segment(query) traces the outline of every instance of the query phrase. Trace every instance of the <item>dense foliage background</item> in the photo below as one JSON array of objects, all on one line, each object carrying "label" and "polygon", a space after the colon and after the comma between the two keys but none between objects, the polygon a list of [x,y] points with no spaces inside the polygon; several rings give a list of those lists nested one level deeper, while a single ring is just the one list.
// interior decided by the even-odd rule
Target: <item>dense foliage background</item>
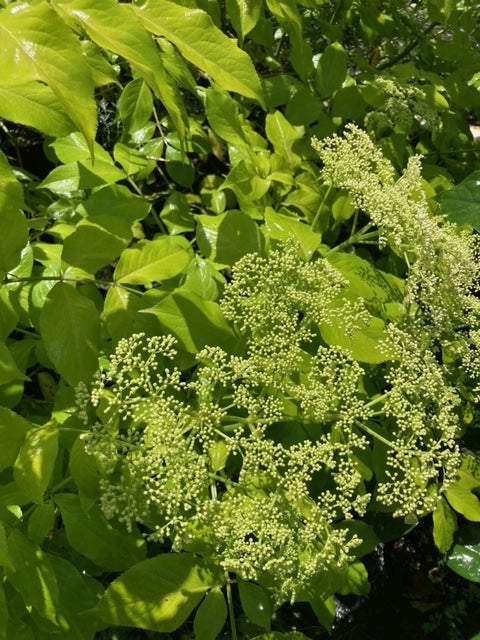
[{"label": "dense foliage background", "polygon": [[[0,640],[119,638],[286,639],[337,637],[394,637],[402,617],[402,637],[472,638],[479,632],[480,568],[480,478],[477,394],[478,311],[471,299],[475,278],[475,233],[480,231],[480,150],[474,136],[480,120],[480,10],[475,0],[297,0],[30,0],[26,2],[0,0],[0,279]],[[181,416],[184,433],[195,433],[194,453],[208,457],[215,495],[234,495],[211,536],[220,535],[223,520],[256,550],[258,539],[239,525],[250,513],[230,485],[243,477],[231,459],[238,446],[246,461],[249,444],[241,436],[253,414],[266,425],[259,437],[288,453],[326,438],[339,451],[344,437],[333,426],[355,414],[357,401],[381,407],[365,420],[371,451],[348,450],[340,480],[314,477],[309,492],[357,500],[360,517],[330,512],[327,539],[336,534],[336,554],[356,536],[362,542],[349,560],[322,556],[326,569],[302,587],[289,573],[293,591],[286,597],[280,569],[266,577],[243,569],[224,569],[206,532],[197,531],[190,549],[175,526],[162,538],[147,535],[165,523],[138,507],[142,495],[132,497],[132,511],[120,510],[103,456],[128,460],[112,481],[132,496],[135,440],[102,403],[93,409],[87,402],[122,396],[124,382],[150,375],[124,351],[125,379],[111,374],[117,343],[139,333],[176,338],[176,354],[160,350],[155,372],[177,367],[179,377],[136,393],[153,404],[147,422],[162,413]],[[410,315],[419,318],[411,352],[420,359],[406,364],[403,384],[423,383],[423,371],[439,372],[434,390],[423,388],[404,422],[405,443],[418,453],[418,476],[394,477],[391,485],[418,484],[419,502],[410,509],[376,498],[362,516],[360,501],[388,480],[388,447],[402,438],[393,427],[396,408],[387,406],[388,386],[401,386],[390,369],[399,358],[386,348],[386,327],[406,324]],[[451,457],[422,477],[421,449],[435,428],[420,437],[409,431],[413,413],[424,423],[448,404],[459,452],[449,435],[443,442]],[[272,467],[264,443],[256,476],[251,462],[247,502],[277,495],[262,473],[278,474],[286,497],[294,484],[284,469]],[[187,458],[165,482],[165,492],[198,500]],[[208,429],[239,434],[237,444],[212,441],[189,425],[201,416]],[[435,276],[431,300],[421,293],[406,307],[403,289],[416,278],[422,291],[430,274]],[[417,208],[424,216],[423,226],[405,217],[403,237],[388,219],[388,207],[399,220]],[[313,506],[285,500],[282,514],[295,507],[308,523]],[[324,359],[316,380],[312,363],[327,346],[338,360]],[[297,462],[298,490],[305,490],[307,462]],[[392,616],[371,622],[388,595]],[[330,405],[314,391],[325,383],[331,373]],[[313,271],[326,261],[342,275],[342,284],[326,267],[320,279]],[[98,369],[106,372],[95,397],[89,387]],[[358,486],[342,488],[341,477],[361,475]],[[418,234],[418,247],[404,248],[409,231]],[[320,295],[333,298],[326,312],[316,308]],[[278,366],[270,379],[260,377],[269,362]],[[421,179],[415,172],[414,155],[421,154]],[[182,523],[191,517],[186,506],[175,518]],[[319,554],[304,550],[304,567]],[[251,368],[235,369],[234,354]],[[234,421],[229,403],[233,396],[239,415]],[[258,254],[255,272],[245,256]],[[292,332],[281,343],[282,326]],[[337,285],[347,291],[339,303]],[[133,432],[142,431],[136,413]],[[183,552],[172,554],[172,539]],[[283,363],[287,378],[277,381]]]}]

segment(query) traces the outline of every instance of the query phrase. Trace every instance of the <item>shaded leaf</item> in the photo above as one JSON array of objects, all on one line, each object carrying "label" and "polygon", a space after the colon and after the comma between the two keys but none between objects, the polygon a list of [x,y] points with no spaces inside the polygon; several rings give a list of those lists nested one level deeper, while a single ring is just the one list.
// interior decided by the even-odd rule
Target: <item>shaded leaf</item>
[{"label": "shaded leaf", "polygon": [[270,628],[272,613],[272,605],[269,597],[265,590],[259,585],[248,582],[239,581],[238,586],[240,600],[243,610],[251,622],[267,629]]},{"label": "shaded leaf", "polygon": [[459,225],[470,225],[478,232],[480,232],[480,171],[476,171],[469,175],[467,178],[451,189],[441,192],[435,198],[440,204],[442,210],[450,221]]},{"label": "shaded leaf", "polygon": [[220,588],[216,588],[209,591],[198,608],[194,620],[194,628],[195,640],[215,640],[222,629],[225,623],[227,616],[227,606],[222,592]]}]

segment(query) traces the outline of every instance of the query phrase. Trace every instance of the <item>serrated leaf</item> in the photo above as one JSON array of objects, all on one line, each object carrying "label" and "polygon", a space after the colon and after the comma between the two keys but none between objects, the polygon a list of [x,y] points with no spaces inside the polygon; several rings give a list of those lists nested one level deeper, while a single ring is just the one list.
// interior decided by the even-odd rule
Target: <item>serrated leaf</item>
[{"label": "serrated leaf", "polygon": [[63,106],[52,90],[46,85],[36,82],[32,82],[7,88],[0,86],[0,117],[35,129],[49,136],[66,136],[77,128],[65,111]]},{"label": "serrated leaf", "polygon": [[201,600],[204,593],[211,588],[220,584],[220,580],[214,575],[200,558],[188,553],[164,554],[146,560],[132,567],[110,584],[94,610],[107,624],[122,625],[161,632],[174,631],[184,622]]},{"label": "serrated leaf", "polygon": [[433,536],[435,544],[441,553],[446,553],[453,543],[453,539],[457,526],[456,518],[454,513],[443,496],[442,496],[435,510],[432,514],[433,522]]},{"label": "serrated leaf", "polygon": [[198,608],[194,620],[194,628],[195,640],[215,640],[222,629],[225,623],[227,616],[227,606],[222,592],[220,588],[216,588],[209,591]]},{"label": "serrated leaf", "polygon": [[144,541],[139,533],[135,531],[130,532],[118,525],[109,523],[98,505],[93,505],[87,510],[83,509],[79,497],[73,494],[56,494],[53,499],[60,509],[67,539],[71,547],[99,566],[109,571],[121,571],[127,569],[145,558],[146,551]]},{"label": "serrated leaf", "polygon": [[137,14],[147,29],[153,33],[164,37],[176,46],[184,57],[207,74],[222,88],[255,99],[263,105],[263,99],[261,85],[250,57],[236,45],[235,41],[229,38],[216,27],[208,14],[201,10],[193,10],[165,0],[160,3],[147,0],[142,6],[136,9]]},{"label": "serrated leaf", "polygon": [[269,597],[266,591],[259,585],[248,582],[239,581],[238,586],[240,600],[243,610],[251,622],[267,629],[267,631],[270,627],[272,614],[272,605]]},{"label": "serrated leaf", "polygon": [[132,247],[123,251],[114,273],[114,280],[119,283],[138,284],[147,284],[164,280],[171,278],[183,272],[191,261],[191,251],[187,241],[182,237],[161,236],[153,240],[142,240]]},{"label": "serrated leaf", "polygon": [[474,228],[477,232],[480,232],[480,171],[475,171],[464,180],[451,189],[441,192],[435,198],[440,204],[442,210],[450,221],[459,225],[469,225]]},{"label": "serrated leaf", "polygon": [[58,449],[58,431],[55,421],[50,421],[47,425],[33,429],[27,433],[14,464],[14,478],[20,490],[24,492],[31,500],[37,503],[42,503],[44,494],[49,484],[53,471]]},{"label": "serrated leaf", "polygon": [[100,335],[100,321],[99,314],[93,302],[81,294],[73,287],[67,283],[59,282],[49,292],[40,316],[40,329],[46,352],[48,356],[60,375],[73,387],[81,381],[90,381],[98,366],[98,355]]},{"label": "serrated leaf", "polygon": [[2,42],[2,65],[0,69],[0,86],[13,86],[36,80],[40,81],[48,85],[63,106],[63,110],[85,136],[90,147],[94,140],[96,128],[96,107],[93,95],[93,84],[88,66],[82,53],[79,41],[46,2],[32,4],[22,3],[9,6],[0,13],[0,38]]},{"label": "serrated leaf", "polygon": [[57,625],[57,619],[56,614],[59,594],[57,580],[48,557],[39,546],[30,541],[17,529],[12,529],[8,537],[8,549],[12,568],[6,572],[10,583],[22,597],[26,607],[32,607],[36,613]]}]

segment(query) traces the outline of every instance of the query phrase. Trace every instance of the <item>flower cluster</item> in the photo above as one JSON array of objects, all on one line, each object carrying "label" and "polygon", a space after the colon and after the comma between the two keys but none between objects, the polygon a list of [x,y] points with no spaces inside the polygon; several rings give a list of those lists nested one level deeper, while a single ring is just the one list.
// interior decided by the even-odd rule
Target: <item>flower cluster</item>
[{"label": "flower cluster", "polygon": [[395,128],[409,135],[417,127],[430,131],[440,131],[442,123],[438,115],[428,102],[426,93],[420,86],[403,85],[391,77],[380,76],[373,81],[373,87],[384,97],[384,102],[375,111],[369,112],[365,118],[365,126],[368,132],[378,137]]},{"label": "flower cluster", "polygon": [[[202,349],[192,370],[179,372],[174,338],[137,335],[119,342],[106,370],[97,375],[90,391],[78,389],[79,413],[90,427],[86,445],[102,473],[102,504],[105,514],[133,527],[141,522],[150,539],[170,542],[174,550],[190,549],[207,556],[228,573],[265,585],[279,604],[309,590],[320,572],[341,575],[361,541],[348,529],[348,522],[377,507],[410,521],[434,510],[441,494],[454,480],[460,461],[455,439],[459,436],[462,397],[455,377],[460,368],[465,381],[480,372],[474,339],[479,336],[474,288],[476,275],[470,239],[430,214],[421,186],[418,159],[412,159],[401,179],[363,131],[351,126],[344,138],[334,137],[316,146],[324,163],[323,177],[331,184],[349,191],[355,203],[378,228],[383,246],[405,260],[406,280],[395,293],[401,311],[382,321],[385,358],[375,366],[355,360],[353,351],[337,345],[333,336],[342,334],[346,345],[355,332],[368,331],[373,314],[380,313],[390,293],[384,291],[375,303],[358,295],[329,259],[318,255],[307,261],[300,258],[293,242],[270,252],[267,256],[247,255],[236,264],[219,306],[239,338],[232,353],[214,345]],[[367,270],[363,291],[376,282],[374,266]],[[467,312],[471,337],[464,327]]]}]

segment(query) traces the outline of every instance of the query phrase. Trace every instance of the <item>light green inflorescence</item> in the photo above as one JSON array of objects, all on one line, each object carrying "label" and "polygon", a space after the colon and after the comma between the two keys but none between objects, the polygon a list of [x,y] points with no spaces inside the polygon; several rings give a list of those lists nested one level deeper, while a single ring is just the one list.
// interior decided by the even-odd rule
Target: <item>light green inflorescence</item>
[{"label": "light green inflorescence", "polygon": [[[270,251],[267,257],[249,254],[236,264],[220,306],[240,338],[234,354],[212,345],[199,352],[194,370],[180,372],[175,366],[176,350],[174,338],[137,335],[119,342],[106,370],[98,374],[90,391],[79,389],[82,416],[91,427],[86,442],[102,473],[102,504],[105,514],[133,527],[141,522],[153,540],[170,540],[174,550],[192,550],[212,559],[226,571],[271,588],[278,603],[294,599],[309,589],[318,575],[342,571],[353,558],[360,539],[338,523],[364,516],[367,509],[389,511],[394,517],[418,518],[434,510],[442,492],[454,480],[460,457],[455,443],[460,431],[458,376],[478,377],[478,362],[473,355],[467,325],[475,332],[478,307],[473,293],[476,271],[472,266],[473,248],[468,236],[431,216],[421,187],[419,160],[412,159],[400,180],[364,132],[351,126],[346,135],[315,144],[324,163],[323,178],[332,185],[349,191],[354,201],[378,229],[382,245],[390,247],[408,265],[402,312],[385,323],[385,359],[376,366],[355,361],[348,349],[324,342],[319,326],[341,328],[347,338],[360,321],[367,326],[372,316],[363,298],[343,295],[349,282],[325,257],[302,261],[293,243]],[[456,354],[448,361],[441,354],[448,351]]]}]

